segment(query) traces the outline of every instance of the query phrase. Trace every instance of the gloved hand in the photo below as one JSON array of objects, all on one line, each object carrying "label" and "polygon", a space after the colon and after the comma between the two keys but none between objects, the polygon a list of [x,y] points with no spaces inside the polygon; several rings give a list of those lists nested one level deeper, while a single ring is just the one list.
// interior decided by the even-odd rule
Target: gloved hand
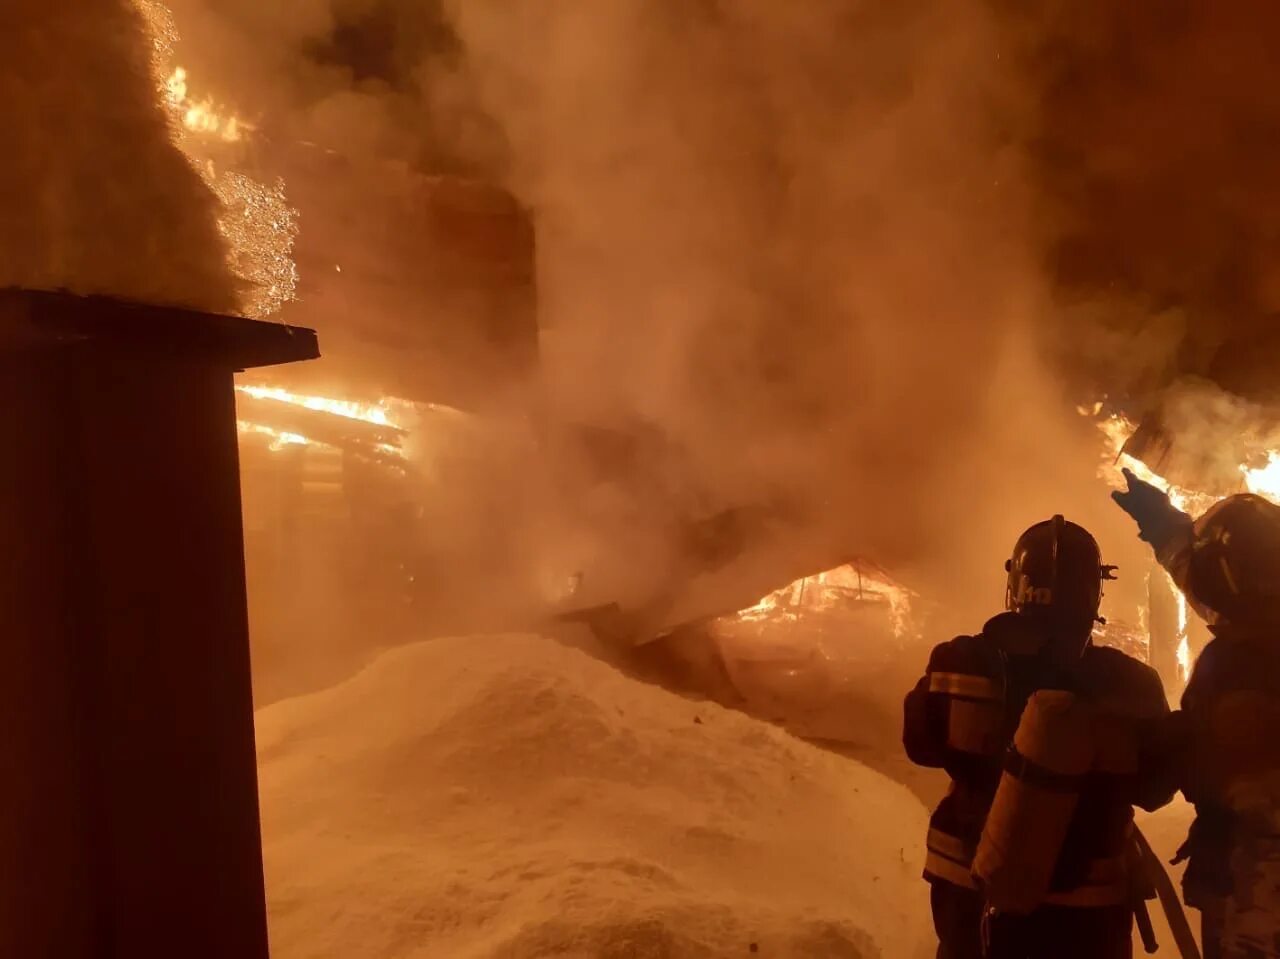
[{"label": "gloved hand", "polygon": [[1138,523],[1140,538],[1152,545],[1157,551],[1191,524],[1191,518],[1171,504],[1167,493],[1152,484],[1140,479],[1127,467],[1121,470],[1128,487],[1126,491],[1115,491],[1111,494],[1114,501]]}]

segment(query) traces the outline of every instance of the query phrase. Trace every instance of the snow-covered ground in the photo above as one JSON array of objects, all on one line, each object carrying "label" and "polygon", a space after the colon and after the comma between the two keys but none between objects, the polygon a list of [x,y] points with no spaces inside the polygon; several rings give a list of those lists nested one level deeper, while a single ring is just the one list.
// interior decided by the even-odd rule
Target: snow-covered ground
[{"label": "snow-covered ground", "polygon": [[710,704],[696,703],[626,677],[588,655],[533,635],[440,639],[386,653],[364,672],[331,690],[269,706],[257,715],[273,955],[281,959],[535,959],[668,959],[759,956],[781,959],[924,959],[933,949],[921,871],[926,809],[909,791],[857,762],[815,748],[768,724]]}]

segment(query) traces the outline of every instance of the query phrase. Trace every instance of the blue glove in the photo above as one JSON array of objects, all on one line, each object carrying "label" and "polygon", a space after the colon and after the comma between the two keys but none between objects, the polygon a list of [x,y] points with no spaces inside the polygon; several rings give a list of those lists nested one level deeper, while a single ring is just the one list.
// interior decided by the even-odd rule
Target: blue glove
[{"label": "blue glove", "polygon": [[1158,553],[1164,546],[1183,533],[1192,522],[1190,517],[1172,505],[1167,494],[1157,487],[1138,478],[1131,470],[1124,468],[1122,472],[1129,487],[1124,491],[1114,491],[1111,495],[1114,501],[1137,522],[1141,539],[1151,544]]}]

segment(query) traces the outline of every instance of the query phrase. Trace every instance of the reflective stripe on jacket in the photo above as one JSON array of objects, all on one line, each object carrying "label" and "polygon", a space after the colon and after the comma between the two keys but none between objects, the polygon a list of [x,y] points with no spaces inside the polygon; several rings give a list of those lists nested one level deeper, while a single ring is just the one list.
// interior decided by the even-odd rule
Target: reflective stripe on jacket
[{"label": "reflective stripe on jacket", "polygon": [[[1041,688],[1066,688],[1132,722],[1155,720],[1169,713],[1162,686],[1154,670],[1114,649],[1089,647],[1072,677],[1053,676],[1038,656],[1027,654],[1026,620],[1011,613],[995,617],[978,636],[962,636],[934,648],[926,674],[906,698],[903,742],[912,761],[947,770],[953,785],[931,817],[925,878],[972,887],[971,863],[1021,714],[1030,694]],[[1080,785],[1080,800],[1054,874],[1050,901],[1065,905],[1113,905],[1129,896],[1127,876],[1116,872],[1125,861],[1134,804],[1153,809],[1165,804],[1173,795],[1172,777],[1163,763],[1148,758],[1137,748],[1114,750],[1099,769],[1087,775]]]}]

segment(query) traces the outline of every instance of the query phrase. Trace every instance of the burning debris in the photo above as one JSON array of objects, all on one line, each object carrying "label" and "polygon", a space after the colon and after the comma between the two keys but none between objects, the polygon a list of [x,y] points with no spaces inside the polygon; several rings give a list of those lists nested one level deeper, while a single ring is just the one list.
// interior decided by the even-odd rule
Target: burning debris
[{"label": "burning debris", "polygon": [[[1201,488],[1173,482],[1159,471],[1171,467],[1171,474],[1180,466],[1174,452],[1174,440],[1150,418],[1137,424],[1122,414],[1116,413],[1099,420],[1098,425],[1106,440],[1103,463],[1099,475],[1114,488],[1123,488],[1122,468],[1128,468],[1140,478],[1167,492],[1176,507],[1192,514],[1200,514],[1214,503],[1234,493],[1249,491],[1280,503],[1280,448],[1273,447],[1265,435],[1252,437],[1227,434],[1218,438],[1224,447],[1243,445],[1242,457],[1226,470],[1210,470]],[[1184,462],[1182,474],[1189,471]]]},{"label": "burning debris", "polygon": [[[1167,493],[1174,507],[1197,516],[1220,500],[1235,493],[1249,491],[1280,503],[1280,437],[1263,410],[1216,392],[1198,392],[1204,407],[1229,405],[1234,423],[1229,427],[1220,421],[1211,428],[1178,434],[1165,426],[1161,416],[1149,415],[1137,423],[1121,412],[1109,412],[1102,403],[1080,409],[1081,414],[1094,417],[1105,442],[1098,476],[1114,489],[1124,489],[1123,468]],[[1185,597],[1164,570],[1154,566],[1145,573],[1148,597],[1163,597],[1149,604],[1173,602],[1175,613],[1170,625],[1176,636],[1176,660],[1181,680],[1187,680],[1196,654],[1190,637],[1194,625]],[[1140,608],[1139,632],[1147,635],[1149,648],[1152,624],[1148,607]],[[1101,635],[1123,635],[1124,626],[1102,628]]]},{"label": "burning debris", "polygon": [[241,383],[236,386],[238,396],[239,424],[242,431],[277,437],[278,446],[317,444],[346,449],[367,455],[403,469],[410,457],[409,449],[414,431],[419,428],[429,431],[444,421],[455,423],[469,421],[468,413],[438,404],[424,403],[386,396],[373,403],[298,392],[280,386]]},{"label": "burning debris", "polygon": [[386,427],[396,427],[391,418],[391,405],[406,407],[411,405],[402,400],[384,400],[376,404],[369,404],[353,401],[294,393],[284,388],[244,384],[236,386],[238,391],[256,399],[268,399],[299,406],[312,410]]},{"label": "burning debris", "polygon": [[403,460],[405,455],[401,442],[407,431],[390,419],[393,403],[402,413],[413,408],[407,401],[384,400],[375,404],[296,393],[280,387],[241,384],[236,387],[239,398],[239,424],[242,431],[270,436],[274,439],[271,449],[277,450],[287,446],[319,444],[361,452],[379,459]]},{"label": "burning debris", "polygon": [[802,577],[764,597],[755,605],[739,611],[736,616],[741,622],[765,625],[799,624],[812,617],[864,609],[887,609],[894,636],[900,639],[907,635],[911,622],[911,591],[893,582],[888,573],[865,561],[854,561],[822,572]]}]

